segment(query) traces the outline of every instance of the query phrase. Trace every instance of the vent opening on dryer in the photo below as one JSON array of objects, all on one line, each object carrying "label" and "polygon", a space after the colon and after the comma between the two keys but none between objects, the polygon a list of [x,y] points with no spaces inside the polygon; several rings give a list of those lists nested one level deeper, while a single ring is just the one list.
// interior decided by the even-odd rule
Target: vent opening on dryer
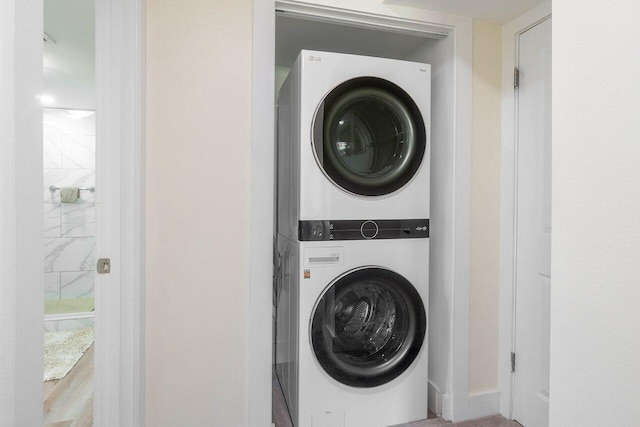
[{"label": "vent opening on dryer", "polygon": [[318,164],[331,181],[347,192],[365,196],[379,196],[397,191],[410,181],[421,165],[426,149],[426,131],[423,118],[413,99],[400,87],[386,80],[372,77],[361,77],[344,82],[329,93],[318,107],[313,123],[313,144]]}]

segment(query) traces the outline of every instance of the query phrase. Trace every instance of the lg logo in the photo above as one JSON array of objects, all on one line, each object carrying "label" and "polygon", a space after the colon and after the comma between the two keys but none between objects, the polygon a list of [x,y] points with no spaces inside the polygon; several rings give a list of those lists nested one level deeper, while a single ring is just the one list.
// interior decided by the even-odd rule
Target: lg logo
[{"label": "lg logo", "polygon": [[322,60],[323,59],[319,56],[315,56],[311,55],[309,57],[309,61],[312,62],[316,61],[317,62],[321,62]]}]

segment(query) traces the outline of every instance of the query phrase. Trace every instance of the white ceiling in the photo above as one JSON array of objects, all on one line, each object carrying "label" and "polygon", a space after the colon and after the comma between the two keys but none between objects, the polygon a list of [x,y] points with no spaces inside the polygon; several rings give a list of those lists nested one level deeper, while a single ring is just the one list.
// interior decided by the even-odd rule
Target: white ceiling
[{"label": "white ceiling", "polygon": [[[44,30],[55,42],[44,42],[44,94],[52,96],[55,102],[47,107],[95,110],[95,71],[94,0],[44,0]],[[425,39],[410,35],[351,28],[323,23],[278,17],[276,64],[290,66],[301,48],[327,50],[338,52],[365,54],[397,58],[403,58]],[[545,0],[381,0],[387,4],[405,5],[434,11],[471,17],[498,23],[505,23],[538,5]]]},{"label": "white ceiling", "polygon": [[546,0],[382,0],[386,4],[395,4],[421,8],[437,12],[470,17],[501,24],[506,23],[544,2]]},{"label": "white ceiling", "polygon": [[43,62],[44,68],[44,94],[51,96],[55,100],[48,107],[90,110],[95,110],[95,45],[94,0],[44,0],[44,30],[56,43],[44,42]]}]

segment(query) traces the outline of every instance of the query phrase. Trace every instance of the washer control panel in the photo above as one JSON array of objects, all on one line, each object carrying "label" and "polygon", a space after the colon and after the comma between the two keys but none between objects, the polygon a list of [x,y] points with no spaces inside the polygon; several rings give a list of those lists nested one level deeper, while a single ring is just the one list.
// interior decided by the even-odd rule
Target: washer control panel
[{"label": "washer control panel", "polygon": [[429,238],[429,219],[413,219],[391,220],[387,219],[381,220],[365,219],[367,220],[319,220],[299,221],[298,239],[302,241],[360,240],[389,239]]},{"label": "washer control panel", "polygon": [[379,228],[376,222],[371,220],[366,220],[368,221],[363,222],[360,228],[361,235],[366,239],[373,239],[377,236],[379,232]]}]

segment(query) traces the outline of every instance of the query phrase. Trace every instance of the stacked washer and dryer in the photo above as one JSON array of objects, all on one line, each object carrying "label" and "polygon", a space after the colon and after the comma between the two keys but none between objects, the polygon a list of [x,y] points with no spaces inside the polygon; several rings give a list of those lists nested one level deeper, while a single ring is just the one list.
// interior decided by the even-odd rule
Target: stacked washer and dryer
[{"label": "stacked washer and dryer", "polygon": [[275,357],[276,371],[294,427],[381,427],[427,418],[427,330],[429,239],[429,166],[430,66],[426,64],[362,56],[302,50],[280,91],[278,107],[277,246],[275,285],[276,315]]}]

